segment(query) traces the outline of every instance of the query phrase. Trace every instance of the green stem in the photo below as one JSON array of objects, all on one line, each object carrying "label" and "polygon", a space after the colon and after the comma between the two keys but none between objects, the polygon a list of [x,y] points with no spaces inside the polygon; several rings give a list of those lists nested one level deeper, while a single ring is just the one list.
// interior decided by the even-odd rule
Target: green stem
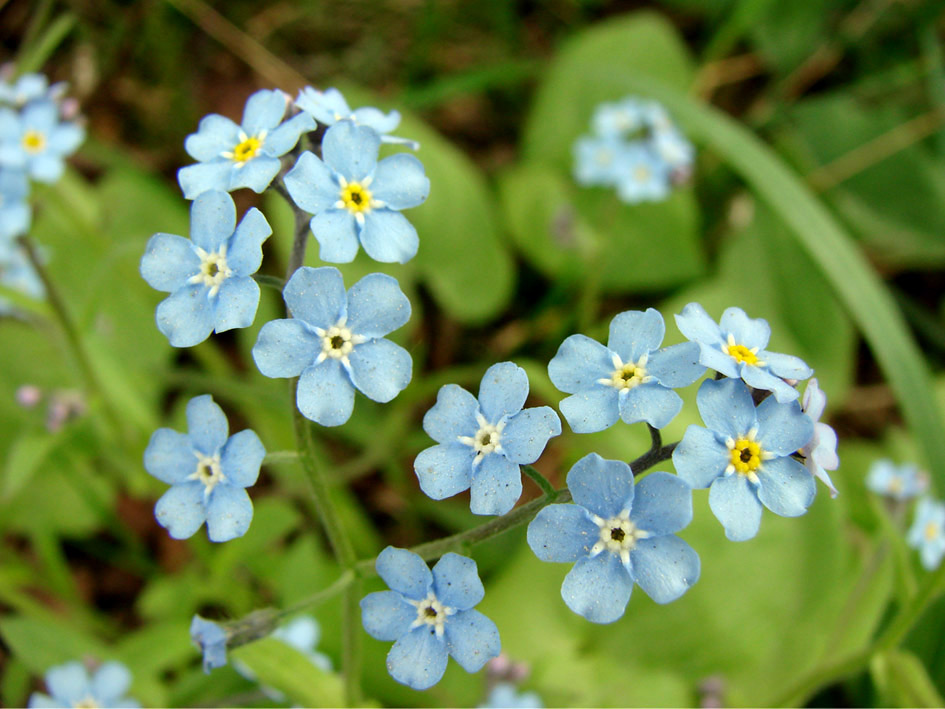
[{"label": "green stem", "polygon": [[298,612],[318,605],[334,597],[343,591],[347,590],[356,579],[355,572],[351,569],[346,569],[337,580],[327,587],[321,590],[283,610],[278,613],[280,619],[294,614]]},{"label": "green stem", "polygon": [[291,451],[276,451],[267,453],[264,458],[262,465],[268,465],[288,463],[299,463],[301,457],[298,451],[293,450]]},{"label": "green stem", "polygon": [[[670,459],[678,443],[678,441],[664,446],[652,448],[644,454],[629,463],[631,470],[635,476],[640,474],[660,462]],[[659,442],[655,439],[654,442]]]},{"label": "green stem", "polygon": [[269,275],[256,273],[252,277],[259,285],[273,289],[281,293],[285,284],[285,280],[278,277]]},{"label": "green stem", "polygon": [[551,483],[536,469],[530,465],[521,466],[522,471],[538,485],[546,496],[555,494],[555,490]]}]

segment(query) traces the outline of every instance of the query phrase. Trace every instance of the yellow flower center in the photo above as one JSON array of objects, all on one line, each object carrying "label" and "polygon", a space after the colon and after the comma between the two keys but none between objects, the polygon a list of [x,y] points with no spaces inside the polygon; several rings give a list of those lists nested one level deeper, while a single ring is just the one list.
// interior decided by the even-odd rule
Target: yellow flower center
[{"label": "yellow flower center", "polygon": [[43,151],[46,145],[46,138],[41,132],[34,130],[29,130],[22,136],[22,143],[23,147],[28,153],[35,154]]},{"label": "yellow flower center", "polygon": [[757,469],[761,466],[763,456],[763,452],[759,444],[755,441],[749,438],[739,438],[734,443],[730,450],[730,465],[740,474],[752,477]]},{"label": "yellow flower center", "polygon": [[736,343],[733,335],[729,334],[727,343],[722,345],[722,351],[739,363],[743,362],[749,365],[760,366],[764,364],[758,357],[757,354],[759,348],[755,347],[750,349],[743,345]]},{"label": "yellow flower center", "polygon": [[255,157],[262,146],[262,141],[259,137],[252,136],[244,139],[234,148],[232,158],[234,162],[243,163],[248,161]]},{"label": "yellow flower center", "polygon": [[931,542],[939,536],[939,529],[938,525],[934,522],[930,522],[925,525],[924,530],[924,536],[927,541]]},{"label": "yellow flower center", "polygon": [[344,186],[341,193],[341,200],[345,208],[354,213],[360,213],[370,209],[372,198],[371,192],[366,187],[359,183],[355,182],[351,182]]},{"label": "yellow flower center", "polygon": [[85,698],[80,700],[72,705],[76,709],[100,709],[100,705],[95,699],[89,696]]}]

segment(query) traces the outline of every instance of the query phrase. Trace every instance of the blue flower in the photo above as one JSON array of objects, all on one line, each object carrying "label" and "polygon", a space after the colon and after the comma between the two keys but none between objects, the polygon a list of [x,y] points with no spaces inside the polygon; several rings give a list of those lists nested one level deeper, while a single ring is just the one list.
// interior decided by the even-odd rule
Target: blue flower
[{"label": "blue flower", "polygon": [[132,681],[131,674],[125,665],[113,661],[104,663],[90,676],[82,662],[74,661],[48,669],[44,678],[49,695],[34,692],[29,699],[28,707],[99,707],[106,708],[129,707],[133,708],[140,707],[140,703],[135,700],[124,696]]},{"label": "blue flower", "polygon": [[835,431],[828,425],[819,421],[826,406],[826,396],[820,388],[816,378],[811,378],[808,383],[803,396],[801,406],[802,410],[814,423],[814,433],[810,442],[798,450],[803,457],[808,470],[828,487],[831,497],[836,497],[838,493],[826,470],[836,470],[839,466],[839,460],[836,450],[838,441]]},{"label": "blue flower", "polygon": [[471,489],[471,512],[481,515],[501,515],[512,509],[522,492],[520,465],[533,463],[541,454],[550,438],[561,434],[560,421],[553,410],[546,406],[522,409],[529,392],[528,378],[524,370],[510,361],[492,365],[484,374],[480,387],[478,400],[463,388],[453,384],[443,386],[438,393],[437,402],[424,416],[423,429],[440,444],[426,449],[415,458],[414,467],[422,490],[433,499],[444,499],[467,489]]},{"label": "blue flower", "polygon": [[346,293],[341,273],[334,267],[301,267],[295,272],[284,288],[283,296],[292,318],[272,321],[264,325],[252,350],[253,357],[261,373],[268,377],[298,377],[297,404],[302,415],[324,426],[337,426],[346,422],[352,414],[355,388],[374,401],[385,403],[391,400],[407,386],[412,376],[412,361],[408,352],[383,336],[405,325],[410,318],[411,308],[396,279],[381,273],[370,274],[356,283]]},{"label": "blue flower", "polygon": [[627,97],[617,102],[600,104],[595,110],[591,122],[595,133],[600,136],[611,136],[621,138],[639,137],[646,126],[643,103],[635,97]]},{"label": "blue flower", "polygon": [[50,87],[46,76],[38,73],[30,73],[21,76],[11,83],[0,80],[0,103],[6,103],[17,107],[21,107],[28,103],[44,99],[58,99],[66,88],[65,83],[60,82]]},{"label": "blue flower", "polygon": [[780,516],[793,517],[803,515],[814,499],[816,489],[813,476],[803,465],[791,456],[811,441],[815,431],[812,420],[802,412],[797,402],[782,404],[772,397],[765,399],[756,409],[749,389],[738,379],[704,381],[697,394],[697,407],[708,428],[690,425],[672,456],[679,475],[695,489],[710,488],[708,504],[725,529],[726,536],[733,541],[743,541],[756,536],[760,525],[762,505]]},{"label": "blue flower", "polygon": [[646,201],[661,201],[667,198],[670,192],[670,168],[655,152],[642,145],[632,145],[627,147],[622,158],[620,173],[617,177],[616,184],[618,197],[624,202],[633,204]]},{"label": "blue flower", "polygon": [[923,498],[917,503],[914,522],[907,535],[908,544],[919,551],[922,564],[929,571],[936,569],[945,555],[945,506],[940,502],[927,498]]},{"label": "blue flower", "polygon": [[20,113],[10,108],[0,108],[0,166],[26,171],[30,178],[41,182],[52,183],[58,180],[64,171],[64,158],[75,151],[84,138],[84,130],[75,123],[59,121],[59,106],[50,99],[29,103]]},{"label": "blue flower", "polygon": [[204,672],[208,674],[214,669],[227,665],[227,634],[223,626],[215,622],[204,619],[198,615],[194,615],[191,624],[190,633],[192,641],[201,651],[203,655],[202,663]]},{"label": "blue flower", "polygon": [[237,227],[235,206],[230,196],[224,192],[210,191],[199,196],[191,206],[191,241],[176,235],[157,233],[149,240],[140,265],[141,276],[155,289],[172,294],[157,306],[156,319],[158,328],[175,347],[189,347],[204,341],[211,333],[246,327],[253,323],[261,291],[252,277],[262,262],[261,246],[271,233],[271,228],[262,213],[256,208],[250,209]]},{"label": "blue flower", "polygon": [[324,126],[330,126],[342,120],[348,120],[360,125],[370,127],[380,135],[381,142],[395,144],[403,144],[415,150],[420,147],[416,141],[386,134],[395,130],[401,119],[399,112],[393,110],[386,114],[374,107],[364,107],[352,110],[339,90],[330,87],[323,92],[310,87],[305,87],[300,92],[295,102],[298,107],[312,115],[314,119]]},{"label": "blue flower", "polygon": [[912,464],[896,465],[888,459],[882,459],[873,463],[867,476],[866,481],[867,488],[878,494],[902,501],[922,496],[929,488],[929,476]]},{"label": "blue flower", "polygon": [[500,639],[495,623],[474,608],[484,598],[484,588],[479,578],[475,561],[454,553],[445,553],[431,572],[420,556],[407,550],[389,546],[377,556],[376,571],[392,590],[368,594],[361,602],[362,622],[367,633],[378,640],[395,642],[387,657],[387,669],[394,679],[417,690],[426,689],[436,684],[444,674],[449,654],[468,672],[476,672],[500,652]]},{"label": "blue flower", "polygon": [[185,150],[199,163],[179,169],[178,180],[186,199],[192,199],[209,190],[230,191],[244,187],[259,193],[265,190],[281,169],[280,157],[295,147],[302,133],[316,129],[315,122],[307,113],[300,113],[283,122],[289,99],[283,92],[276,90],[261,90],[251,95],[247,101],[240,126],[225,117],[215,114],[206,115],[200,122],[197,133],[189,135],[185,141]]},{"label": "blue flower", "polygon": [[574,165],[573,172],[575,180],[582,186],[613,186],[617,184],[618,177],[623,174],[627,151],[627,147],[624,141],[614,136],[582,136],[575,141],[573,148]]},{"label": "blue flower", "polygon": [[499,682],[493,687],[484,703],[478,705],[478,709],[541,709],[544,705],[539,695],[535,692],[518,692],[514,684],[507,682]]},{"label": "blue flower", "polygon": [[416,230],[399,211],[420,205],[428,196],[430,183],[419,160],[412,155],[400,153],[377,162],[381,138],[375,130],[344,119],[327,129],[322,144],[322,160],[310,152],[305,152],[284,179],[287,190],[298,207],[312,214],[311,229],[320,245],[320,258],[328,262],[345,263],[353,260],[361,243],[369,256],[377,261],[405,263],[417,253],[419,240]]},{"label": "blue flower", "polygon": [[628,311],[616,315],[611,322],[607,347],[583,335],[572,335],[564,341],[548,365],[549,377],[557,388],[572,395],[561,402],[560,409],[573,430],[579,433],[589,433],[603,430],[613,425],[619,416],[626,424],[645,421],[655,428],[665,427],[682,407],[682,399],[671,389],[690,385],[706,371],[698,362],[699,350],[694,343],[686,343],[659,349],[665,333],[663,318],[657,310],[649,309],[645,311]]},{"label": "blue flower", "polygon": [[719,324],[715,323],[698,303],[689,303],[676,318],[676,322],[683,335],[700,345],[700,362],[708,368],[716,370],[727,377],[740,378],[753,388],[772,391],[779,402],[783,403],[795,400],[799,397],[798,391],[783,379],[803,380],[809,378],[813,372],[802,360],[794,356],[765,351],[770,337],[770,327],[764,319],[750,319],[741,308],[732,307],[725,310]]},{"label": "blue flower", "polygon": [[663,472],[651,472],[636,487],[630,466],[621,461],[603,459],[594,452],[576,462],[568,473],[567,484],[575,504],[556,504],[543,508],[528,526],[527,542],[539,560],[551,562],[577,562],[565,578],[561,590],[562,598],[571,610],[595,623],[611,623],[623,616],[635,582],[657,603],[668,603],[682,596],[700,577],[700,560],[695,551],[674,533],[686,527],[692,519],[691,489],[680,477]]},{"label": "blue flower", "polygon": [[228,423],[223,412],[209,394],[191,398],[186,408],[189,434],[183,434],[165,427],[154,431],[144,454],[144,466],[149,474],[172,486],[158,501],[155,507],[156,520],[177,540],[191,537],[206,521],[210,541],[221,542],[241,536],[248,530],[253,514],[252,503],[245,489],[256,482],[265,451],[256,433],[248,429],[228,437]]},{"label": "blue flower", "polygon": [[25,171],[0,167],[0,254],[9,249],[14,238],[29,231],[31,219],[31,211],[27,200],[29,193],[29,184]]}]

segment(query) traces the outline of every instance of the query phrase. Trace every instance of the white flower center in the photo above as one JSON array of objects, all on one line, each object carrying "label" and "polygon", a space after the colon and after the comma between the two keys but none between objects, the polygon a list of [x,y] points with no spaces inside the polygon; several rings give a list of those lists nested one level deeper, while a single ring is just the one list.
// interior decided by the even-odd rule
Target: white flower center
[{"label": "white flower center", "polygon": [[590,550],[590,556],[594,556],[606,550],[620,557],[622,563],[629,564],[629,553],[635,547],[637,540],[648,538],[650,534],[634,525],[629,518],[629,510],[623,510],[617,516],[607,519],[592,514],[591,518],[599,528],[599,539]]},{"label": "white flower center", "polygon": [[194,284],[202,284],[208,287],[210,297],[216,296],[223,282],[232,275],[232,271],[228,266],[226,258],[227,245],[223,244],[217,252],[209,253],[199,247],[195,247],[197,255],[201,260],[200,271],[187,281]]},{"label": "white flower center", "polygon": [[417,608],[417,617],[411,625],[411,629],[419,627],[423,625],[428,625],[432,627],[438,637],[442,637],[444,633],[444,626],[447,617],[455,613],[456,609],[443,605],[436,597],[432,590],[425,599],[418,601],[407,599],[409,603]]},{"label": "white flower center", "polygon": [[337,324],[327,329],[315,327],[315,332],[321,338],[322,349],[316,360],[316,365],[328,358],[339,359],[346,367],[350,366],[349,355],[356,345],[366,342],[368,338],[352,333],[350,329],[345,326],[346,318],[342,318]]},{"label": "white flower center", "polygon": [[473,464],[477,464],[487,455],[493,452],[501,452],[501,434],[506,424],[504,420],[495,425],[488,422],[482,414],[477,412],[476,417],[479,428],[474,436],[458,436],[458,440],[462,443],[472,447],[476,454]]},{"label": "white flower center", "polygon": [[209,496],[215,486],[226,479],[223,472],[219,453],[210,456],[206,456],[197,451],[193,452],[198,461],[195,472],[188,476],[187,480],[196,480],[203,484],[205,488],[204,492],[205,498]]},{"label": "white flower center", "polygon": [[653,377],[647,374],[645,366],[648,360],[648,354],[642,355],[636,363],[630,362],[625,364],[616,353],[612,353],[612,360],[614,368],[610,378],[600,378],[597,383],[616,388],[618,391],[629,390],[639,385],[652,381]]}]

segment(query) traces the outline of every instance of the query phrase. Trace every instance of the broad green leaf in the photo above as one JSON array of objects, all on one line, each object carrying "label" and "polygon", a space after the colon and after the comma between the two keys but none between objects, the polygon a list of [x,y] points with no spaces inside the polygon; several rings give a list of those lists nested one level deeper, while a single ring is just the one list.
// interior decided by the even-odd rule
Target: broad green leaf
[{"label": "broad green leaf", "polygon": [[343,687],[340,678],[335,674],[326,672],[313,664],[305,654],[281,641],[270,637],[239,647],[230,653],[234,661],[244,663],[257,677],[260,683],[283,692],[295,703],[308,707],[335,707],[344,705]]},{"label": "broad green leaf", "polygon": [[886,706],[911,707],[942,707],[945,702],[920,659],[907,650],[891,650],[876,657],[871,664],[871,673]]},{"label": "broad green leaf", "polygon": [[2,498],[9,498],[21,490],[23,486],[27,484],[53,448],[60,442],[57,437],[49,433],[25,433],[17,438],[9,451],[4,468],[2,487]]},{"label": "broad green leaf", "polygon": [[13,616],[0,620],[0,635],[16,656],[36,675],[41,675],[52,666],[89,656],[99,660],[113,659],[115,655],[107,650],[97,639],[78,630],[66,620],[52,621],[20,616]]}]

